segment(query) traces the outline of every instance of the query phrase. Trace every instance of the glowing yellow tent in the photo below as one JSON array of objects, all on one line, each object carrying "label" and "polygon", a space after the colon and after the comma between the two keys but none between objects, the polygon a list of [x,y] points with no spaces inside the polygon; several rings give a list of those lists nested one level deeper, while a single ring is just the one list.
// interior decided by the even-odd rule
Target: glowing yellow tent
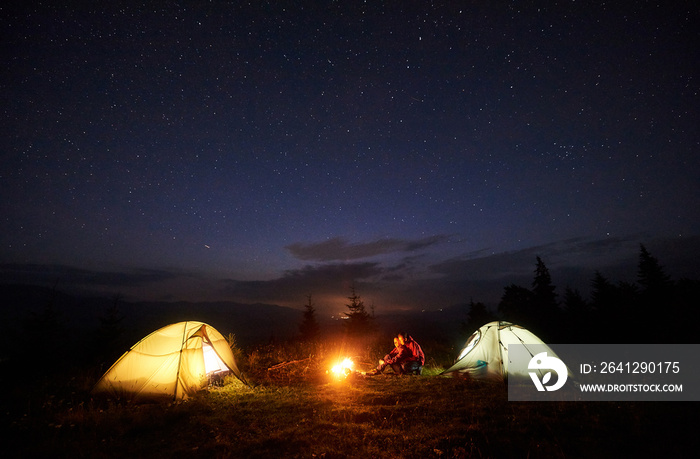
[{"label": "glowing yellow tent", "polygon": [[211,379],[230,372],[243,380],[227,341],[216,329],[202,322],[188,321],[166,326],[150,334],[137,343],[117,360],[95,385],[92,393],[107,393],[117,398],[137,400],[152,399],[183,399],[206,387]]}]

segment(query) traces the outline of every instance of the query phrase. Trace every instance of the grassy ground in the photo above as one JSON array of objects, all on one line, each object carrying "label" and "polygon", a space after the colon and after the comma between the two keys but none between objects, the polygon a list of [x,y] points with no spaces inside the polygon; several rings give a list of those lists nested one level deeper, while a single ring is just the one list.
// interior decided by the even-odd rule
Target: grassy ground
[{"label": "grassy ground", "polygon": [[413,457],[417,458],[494,457],[611,457],[638,455],[645,457],[688,457],[698,422],[697,403],[658,403],[508,402],[504,384],[472,381],[435,375],[367,378],[354,376],[339,382],[317,370],[304,378],[281,378],[263,374],[255,376],[253,388],[230,378],[224,387],[214,388],[183,403],[140,405],[93,400],[88,394],[94,375],[56,380],[35,380],[31,387],[4,393],[3,434],[7,436],[3,446],[4,457],[202,457],[212,458],[327,457]]}]

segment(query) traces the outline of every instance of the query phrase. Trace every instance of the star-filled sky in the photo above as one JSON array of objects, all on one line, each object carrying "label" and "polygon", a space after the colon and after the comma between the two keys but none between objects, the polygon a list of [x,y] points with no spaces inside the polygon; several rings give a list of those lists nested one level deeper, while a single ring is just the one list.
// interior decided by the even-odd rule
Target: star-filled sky
[{"label": "star-filled sky", "polygon": [[640,241],[677,276],[696,274],[700,229],[700,197],[698,9],[694,2],[538,2],[220,1],[69,3],[23,1],[0,7],[1,93],[0,262],[5,282],[42,282],[67,289],[121,293],[131,299],[228,300],[302,306],[310,293],[321,311],[342,310],[353,282],[366,303],[381,311],[403,308],[436,308],[473,299],[496,301],[508,283],[530,281],[538,254],[551,269],[555,285],[588,285],[594,270],[625,264],[633,277]]}]

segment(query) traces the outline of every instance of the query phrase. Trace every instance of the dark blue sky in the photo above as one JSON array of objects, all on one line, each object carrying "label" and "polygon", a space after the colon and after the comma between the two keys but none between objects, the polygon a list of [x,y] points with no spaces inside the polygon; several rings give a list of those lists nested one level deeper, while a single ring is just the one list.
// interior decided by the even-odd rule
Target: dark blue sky
[{"label": "dark blue sky", "polygon": [[343,310],[351,282],[377,311],[400,307],[436,308],[471,299],[497,300],[506,284],[531,281],[537,254],[551,268],[555,285],[587,286],[594,270],[626,266],[633,280],[640,241],[676,276],[697,276],[697,237],[700,233],[699,81],[697,6],[691,1],[628,4],[581,2],[447,2],[450,7],[420,2],[164,2],[91,4],[56,7],[29,1],[0,7],[3,99],[0,180],[0,260],[5,281],[40,281],[70,289],[120,292],[129,298],[258,301],[301,306],[310,292],[321,310]]}]

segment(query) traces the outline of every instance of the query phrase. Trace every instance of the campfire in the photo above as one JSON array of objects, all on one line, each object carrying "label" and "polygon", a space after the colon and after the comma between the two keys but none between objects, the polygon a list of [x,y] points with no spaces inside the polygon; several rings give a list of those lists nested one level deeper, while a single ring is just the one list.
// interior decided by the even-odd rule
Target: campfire
[{"label": "campfire", "polygon": [[331,368],[330,373],[337,378],[347,378],[353,371],[353,363],[350,358],[346,358],[341,362],[335,365]]}]

